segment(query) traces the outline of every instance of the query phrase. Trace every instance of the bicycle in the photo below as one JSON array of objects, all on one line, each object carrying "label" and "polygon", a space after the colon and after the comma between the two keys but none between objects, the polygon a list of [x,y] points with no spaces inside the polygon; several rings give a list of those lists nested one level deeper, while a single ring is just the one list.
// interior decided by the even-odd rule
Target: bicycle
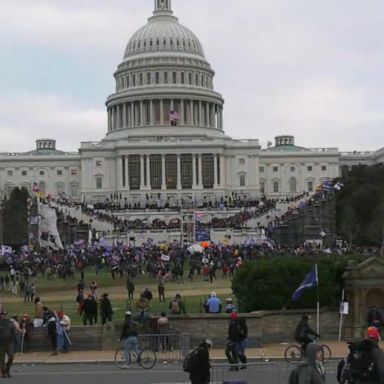
[{"label": "bicycle", "polygon": [[134,351],[129,351],[127,360],[125,356],[125,352],[123,348],[119,348],[115,353],[115,365],[120,369],[128,369],[132,362],[132,361],[136,361],[139,366],[147,370],[151,369],[156,365],[157,361],[157,356],[155,352],[150,350],[145,350],[139,347],[139,352],[137,355]]},{"label": "bicycle", "polygon": [[[295,344],[293,344],[288,346],[285,350],[284,355],[286,362],[290,363],[291,362],[298,362],[303,360],[304,358],[304,354],[303,345]],[[332,355],[332,353],[330,347],[325,344],[322,344],[321,346],[323,354],[323,362],[327,362],[331,359]]]}]

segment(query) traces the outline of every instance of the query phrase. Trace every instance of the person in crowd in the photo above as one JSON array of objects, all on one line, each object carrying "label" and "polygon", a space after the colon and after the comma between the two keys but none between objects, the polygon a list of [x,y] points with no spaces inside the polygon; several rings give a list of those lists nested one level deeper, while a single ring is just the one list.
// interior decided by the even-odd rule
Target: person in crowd
[{"label": "person in crowd", "polygon": [[227,300],[226,298],[226,305],[225,312],[228,314],[232,313],[237,311],[236,306],[234,303],[232,298],[228,298]]},{"label": "person in crowd", "polygon": [[376,327],[380,332],[383,325],[383,317],[382,315],[376,306],[373,306],[368,313],[367,318],[367,322],[369,327]]},{"label": "person in crowd", "polygon": [[230,315],[230,320],[228,330],[228,340],[225,352],[228,360],[231,365],[231,370],[239,370],[238,364],[239,360],[239,344],[241,340],[241,334],[238,315],[237,312],[232,312]]},{"label": "person in crowd", "polygon": [[144,297],[150,302],[152,301],[153,297],[153,295],[150,289],[148,288],[147,287],[143,293]]},{"label": "person in crowd", "polygon": [[136,325],[132,318],[132,314],[130,311],[126,311],[125,316],[125,321],[124,321],[120,337],[120,341],[123,342],[125,360],[127,365],[130,363],[130,353],[133,352],[137,355],[138,359],[140,358],[139,354],[138,343],[138,334],[136,330]]},{"label": "person in crowd", "polygon": [[30,283],[28,282],[26,282],[24,288],[24,302],[29,302],[31,299],[31,290],[32,288]]},{"label": "person in crowd", "polygon": [[165,281],[163,277],[161,277],[158,284],[158,291],[159,301],[162,302],[166,302],[165,293]]},{"label": "person in crowd", "polygon": [[211,380],[210,375],[210,357],[209,353],[213,346],[213,342],[207,339],[203,341],[198,348],[194,360],[191,365],[190,374],[190,378],[191,384],[209,384]]},{"label": "person in crowd", "polygon": [[93,280],[90,286],[91,293],[93,298],[97,301],[98,297],[98,284],[94,281]]},{"label": "person in crowd", "polygon": [[135,285],[131,277],[128,277],[127,279],[126,286],[128,293],[128,299],[133,300],[134,298]]},{"label": "person in crowd", "polygon": [[34,300],[34,299],[36,292],[36,287],[33,282],[32,284],[31,282],[30,298],[30,302],[33,302]]},{"label": "person in crowd", "polygon": [[33,331],[33,324],[30,319],[27,313],[24,313],[20,321],[19,325],[20,325],[22,341],[21,344],[21,352],[29,352],[31,348],[31,339]]},{"label": "person in crowd", "polygon": [[240,361],[243,365],[242,368],[246,368],[247,360],[246,351],[248,335],[248,328],[245,317],[240,317],[239,320],[239,324],[240,336],[239,334],[238,352]]},{"label": "person in crowd", "polygon": [[19,320],[18,315],[13,315],[10,320],[12,324],[14,330],[17,330],[17,332],[14,332],[13,339],[13,349],[14,353],[20,352],[21,348],[21,336],[22,332],[21,332]]},{"label": "person in crowd", "polygon": [[43,324],[43,314],[44,310],[43,309],[43,305],[40,299],[40,297],[36,297],[34,301],[35,306],[34,323],[34,327],[41,327]]},{"label": "person in crowd", "polygon": [[58,318],[58,349],[64,353],[68,353],[70,348],[71,343],[70,338],[71,320],[68,315],[67,315],[62,311],[57,312]]},{"label": "person in crowd", "polygon": [[136,308],[138,312],[138,321],[142,323],[147,319],[150,303],[146,297],[142,294],[139,299],[136,303]]},{"label": "person in crowd", "polygon": [[222,309],[222,305],[221,301],[217,296],[215,292],[211,292],[210,297],[207,302],[208,313],[212,314],[216,314],[221,313]]},{"label": "person in crowd", "polygon": [[295,330],[294,337],[296,341],[302,345],[303,351],[305,351],[308,345],[309,344],[314,342],[314,338],[309,336],[313,336],[316,338],[320,338],[320,335],[316,332],[309,326],[309,322],[310,316],[306,315],[303,315],[302,318],[297,326]]},{"label": "person in crowd", "polygon": [[47,334],[49,338],[51,349],[51,356],[54,356],[58,354],[58,349],[57,338],[58,334],[57,329],[57,318],[51,313],[49,314],[52,315],[48,318],[46,323],[47,325]]},{"label": "person in crowd", "polygon": [[97,316],[97,303],[95,299],[93,298],[91,294],[89,294],[85,300],[83,302],[80,312],[80,316],[84,317],[83,318],[83,325],[88,325],[92,326],[94,323],[95,316]]},{"label": "person in crowd", "polygon": [[169,305],[169,309],[172,315],[177,315],[186,314],[186,311],[184,303],[180,294],[176,294],[174,298],[170,301]]},{"label": "person in crowd", "polygon": [[163,350],[169,350],[170,348],[170,342],[168,334],[169,334],[169,320],[166,313],[162,312],[158,320],[157,321],[157,333],[161,335],[168,335],[166,336],[160,336],[158,341],[159,347]]},{"label": "person in crowd", "polygon": [[1,374],[3,378],[11,378],[11,373],[10,371],[13,363],[14,357],[14,352],[13,341],[15,336],[20,330],[15,328],[15,324],[7,318],[7,312],[2,309],[0,313],[0,366]]},{"label": "person in crowd", "polygon": [[305,353],[306,363],[298,367],[296,371],[297,372],[298,384],[322,384],[326,383],[326,375],[325,368],[323,364],[323,351],[321,346],[317,344],[313,343],[307,346]]},{"label": "person in crowd", "polygon": [[111,302],[107,293],[104,293],[100,302],[100,311],[101,323],[103,327],[107,321],[111,322],[112,321],[112,317],[114,313],[112,307]]}]

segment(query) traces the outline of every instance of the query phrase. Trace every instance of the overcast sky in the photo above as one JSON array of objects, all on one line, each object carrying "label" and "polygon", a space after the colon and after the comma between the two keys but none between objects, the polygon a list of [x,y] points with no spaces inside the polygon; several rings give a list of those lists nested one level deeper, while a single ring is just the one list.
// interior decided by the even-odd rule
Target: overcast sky
[{"label": "overcast sky", "polygon": [[[235,138],[258,138],[263,146],[277,134],[294,134],[298,145],[316,147],[331,146],[346,150],[374,150],[384,146],[384,0],[174,0],[173,8],[181,23],[193,30],[202,42],[207,58],[216,72],[215,87],[225,98],[224,124],[225,132]],[[45,137],[57,138],[59,149],[77,150],[81,141],[100,140],[107,131],[105,105],[106,97],[114,91],[113,72],[121,61],[125,47],[131,35],[146,22],[153,9],[154,0],[0,0],[0,151],[22,151],[32,149],[36,138]]]}]

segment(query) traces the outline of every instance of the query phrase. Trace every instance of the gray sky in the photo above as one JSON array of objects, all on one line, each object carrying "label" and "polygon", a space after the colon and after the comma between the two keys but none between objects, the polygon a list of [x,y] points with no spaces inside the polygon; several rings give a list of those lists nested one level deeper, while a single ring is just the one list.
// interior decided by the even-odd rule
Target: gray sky
[{"label": "gray sky", "polygon": [[[208,60],[216,72],[215,87],[225,97],[224,124],[226,133],[236,138],[259,138],[263,146],[277,134],[294,134],[298,145],[315,147],[336,146],[343,150],[373,150],[384,146],[384,2],[380,0],[173,0],[173,8],[181,23],[193,30],[202,42]],[[106,133],[105,99],[114,90],[114,80],[112,75],[122,58],[125,47],[131,35],[146,22],[153,9],[153,0],[0,0],[0,134],[0,151],[22,151],[34,148],[34,139],[42,137],[56,137],[60,149],[77,150],[81,141],[100,140]]]}]

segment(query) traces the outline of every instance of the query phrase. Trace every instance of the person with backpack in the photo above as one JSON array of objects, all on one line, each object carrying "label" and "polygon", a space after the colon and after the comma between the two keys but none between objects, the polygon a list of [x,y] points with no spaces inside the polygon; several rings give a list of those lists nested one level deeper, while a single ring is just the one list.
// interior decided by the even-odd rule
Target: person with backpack
[{"label": "person with backpack", "polygon": [[322,346],[314,343],[310,343],[307,347],[305,352],[306,362],[300,365],[295,369],[291,373],[289,377],[289,384],[322,384],[326,383],[326,376],[325,369],[323,363],[323,351]]},{"label": "person with backpack", "polygon": [[169,309],[172,315],[177,315],[186,314],[186,310],[182,299],[180,294],[176,294],[174,298],[171,300],[169,305]]},{"label": "person with backpack", "polygon": [[104,326],[107,321],[111,322],[112,321],[112,317],[114,313],[112,307],[112,305],[107,293],[104,293],[100,302],[100,309],[101,325]]},{"label": "person with backpack", "polygon": [[314,339],[310,335],[320,338],[320,335],[311,328],[308,323],[310,318],[311,317],[307,315],[303,315],[302,318],[297,326],[295,330],[294,337],[296,341],[302,345],[303,353],[306,349],[308,345],[309,344],[314,342]]},{"label": "person with backpack", "polygon": [[230,320],[228,330],[228,340],[225,352],[226,357],[231,365],[231,370],[239,370],[238,364],[239,360],[239,344],[241,340],[241,333],[238,316],[238,312],[232,312],[230,315]]},{"label": "person with backpack", "polygon": [[368,384],[384,384],[384,352],[379,348],[380,334],[376,327],[369,327],[367,333],[367,338],[359,342],[349,344],[350,353],[347,358],[341,361],[338,366],[337,378],[339,383]]},{"label": "person with backpack", "polygon": [[190,374],[190,378],[191,384],[210,384],[210,360],[209,353],[214,343],[210,340],[204,340],[201,344],[190,353],[185,359],[183,363],[183,367],[184,371]]}]

